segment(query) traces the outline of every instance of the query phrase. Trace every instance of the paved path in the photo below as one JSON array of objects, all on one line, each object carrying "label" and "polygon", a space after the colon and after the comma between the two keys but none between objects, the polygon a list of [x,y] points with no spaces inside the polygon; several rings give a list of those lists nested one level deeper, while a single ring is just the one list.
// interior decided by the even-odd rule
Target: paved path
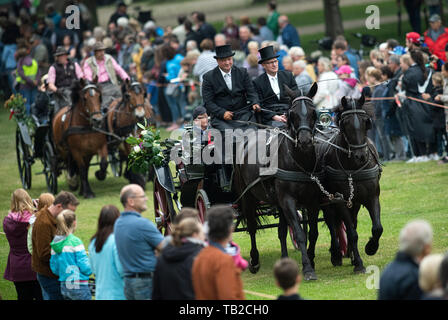
[{"label": "paved path", "polygon": [[[267,7],[263,5],[250,7],[251,0],[195,0],[195,1],[175,3],[168,1],[166,3],[152,6],[144,3],[139,3],[132,5],[128,8],[128,13],[137,15],[137,11],[133,8],[138,7],[142,10],[152,10],[152,16],[157,20],[157,24],[164,26],[170,25],[174,26],[178,24],[176,18],[180,13],[190,14],[193,10],[202,10],[206,15],[207,21],[212,22],[219,21],[223,21],[226,15],[230,14],[237,18],[244,15],[255,16],[267,16]],[[277,8],[280,13],[297,12],[304,12],[314,10],[323,10],[323,4],[322,0],[296,0],[292,2],[280,3]],[[116,8],[113,5],[108,7],[99,7],[98,14],[99,24],[105,28],[109,18]],[[387,1],[388,0],[340,0],[340,6],[350,6],[362,4],[370,5]],[[324,31],[323,21],[316,21],[316,26],[300,27],[301,34],[310,34],[315,33],[314,29]],[[354,26],[357,27],[365,23],[358,23]],[[403,14],[403,18],[407,15]]]}]

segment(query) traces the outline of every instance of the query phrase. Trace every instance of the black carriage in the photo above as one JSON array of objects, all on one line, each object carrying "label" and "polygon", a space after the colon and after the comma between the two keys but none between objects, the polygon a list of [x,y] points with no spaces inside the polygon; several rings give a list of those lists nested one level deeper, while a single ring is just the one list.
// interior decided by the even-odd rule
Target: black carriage
[{"label": "black carriage", "polygon": [[19,173],[22,185],[24,189],[30,189],[32,184],[32,179],[31,168],[37,159],[41,160],[43,167],[43,171],[36,174],[44,174],[48,191],[56,195],[58,189],[57,178],[60,172],[52,138],[51,122],[48,117],[39,118],[32,114],[33,128],[29,126],[29,123],[20,121],[17,122],[16,137],[16,150]]},{"label": "black carriage", "polygon": [[[217,164],[194,163],[193,154],[182,153],[182,140],[172,140],[168,139],[161,143],[165,159],[169,159],[173,154],[173,149],[178,156],[176,163],[165,160],[161,166],[154,168],[154,208],[156,225],[161,233],[167,236],[171,231],[171,225],[178,211],[183,207],[190,207],[198,209],[200,222],[205,223],[207,209],[216,204],[226,204],[233,207],[237,214],[235,218],[235,232],[242,232],[248,230],[242,224],[242,216],[239,210],[238,201],[240,195],[235,193],[232,189],[228,179],[232,174],[229,170],[229,166]],[[280,216],[277,208],[264,203],[257,203],[257,215],[265,217],[271,216],[276,219]],[[257,229],[262,229],[278,227],[278,223],[261,224]],[[186,132],[192,138],[193,127],[185,127]],[[293,244],[297,249],[297,245],[293,238],[291,229],[290,234]],[[201,148],[212,147],[214,146],[202,143]],[[302,222],[306,230],[307,222],[305,216]],[[193,142],[190,150],[194,149]],[[298,216],[303,212],[297,211]],[[227,174],[227,178],[223,177]]]}]

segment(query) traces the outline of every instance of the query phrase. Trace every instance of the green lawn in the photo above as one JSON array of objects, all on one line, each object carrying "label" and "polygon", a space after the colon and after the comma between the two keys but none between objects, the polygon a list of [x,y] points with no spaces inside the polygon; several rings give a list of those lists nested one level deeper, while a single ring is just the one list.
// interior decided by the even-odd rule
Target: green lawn
[{"label": "green lawn", "polygon": [[[300,29],[301,26],[306,26],[324,23],[324,10],[311,10],[313,11],[299,12],[280,12],[280,14],[286,14],[291,24]],[[347,7],[341,6],[341,13],[343,21],[359,19],[369,16],[365,12],[367,5],[365,4]],[[371,3],[379,7],[381,16],[395,15],[397,11],[396,1],[384,1],[386,2],[375,3]],[[218,32],[222,29],[225,21],[217,21],[212,23]],[[259,16],[250,16],[251,22],[255,24]],[[239,17],[234,17],[238,22]]]},{"label": "green lawn", "polygon": [[[438,165],[434,162],[417,164],[393,163],[384,167],[381,183],[382,222],[384,229],[378,253],[374,256],[365,256],[364,246],[370,235],[371,222],[368,214],[363,208],[359,215],[359,249],[365,266],[376,266],[381,270],[393,259],[396,252],[399,231],[410,219],[421,218],[427,219],[434,227],[434,252],[442,253],[448,249],[448,222],[447,218],[448,198],[446,191],[448,184],[448,166]],[[303,296],[309,299],[375,299],[377,294],[375,289],[367,289],[366,282],[371,274],[355,275],[349,261],[345,259],[342,267],[331,266],[329,250],[330,242],[328,230],[324,224],[320,224],[320,233],[316,249],[316,270],[319,280],[302,284],[300,291]],[[97,198],[87,200],[80,198],[81,203],[77,211],[78,219],[78,228],[76,233],[83,241],[86,247],[96,228],[97,218],[101,207],[106,204],[115,204],[121,209],[119,202],[119,191],[127,182],[122,178],[115,178],[110,176],[103,182],[98,181],[93,177],[94,168],[90,175],[90,181]],[[3,150],[0,154],[0,174],[1,179],[0,192],[0,221],[4,218],[8,211],[12,190],[21,187],[19,179],[15,155],[15,143],[14,139],[15,125],[14,121],[8,121],[9,112],[2,108],[0,112],[0,144]],[[273,264],[280,256],[280,247],[276,228],[258,232],[258,246],[260,253],[261,269],[255,276],[246,271],[243,274],[244,289],[274,296],[281,292],[275,287],[272,275]],[[0,233],[0,291],[3,299],[16,299],[15,289],[12,283],[3,279],[3,275],[6,265],[9,248],[5,235]],[[34,175],[42,169],[39,160],[33,167],[33,185],[29,193],[33,198],[46,191],[43,175]],[[243,256],[248,259],[250,248],[249,236],[245,233],[236,233],[234,239],[241,246]],[[300,262],[300,252],[294,251],[288,239],[291,257]],[[149,208],[152,208],[152,184],[149,184],[146,192],[149,197]],[[67,189],[65,179],[62,175],[59,180],[60,189]],[[153,221],[153,210],[149,209],[144,215]],[[260,297],[247,294],[247,299],[260,299]]]}]

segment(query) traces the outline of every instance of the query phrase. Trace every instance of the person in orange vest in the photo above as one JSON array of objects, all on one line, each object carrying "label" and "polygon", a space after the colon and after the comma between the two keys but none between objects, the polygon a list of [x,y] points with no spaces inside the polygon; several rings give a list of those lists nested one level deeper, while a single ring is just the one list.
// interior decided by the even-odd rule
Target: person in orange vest
[{"label": "person in orange vest", "polygon": [[446,51],[445,50],[448,43],[448,28],[442,26],[441,17],[437,14],[433,14],[429,19],[430,28],[424,32],[424,42],[428,47],[431,53],[437,57],[445,62],[447,61]]}]

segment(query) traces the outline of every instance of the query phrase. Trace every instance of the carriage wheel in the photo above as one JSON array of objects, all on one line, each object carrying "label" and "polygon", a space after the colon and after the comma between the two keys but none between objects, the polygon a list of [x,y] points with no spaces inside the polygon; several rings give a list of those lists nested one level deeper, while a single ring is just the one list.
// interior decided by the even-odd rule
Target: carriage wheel
[{"label": "carriage wheel", "polygon": [[160,232],[165,236],[171,234],[172,230],[172,222],[176,214],[174,210],[171,193],[162,187],[157,178],[155,177],[153,190],[154,208],[155,218],[157,227]]},{"label": "carriage wheel", "polygon": [[44,145],[43,150],[43,156],[42,161],[44,168],[44,173],[48,191],[54,194],[57,194],[58,185],[57,184],[58,173],[57,168],[57,160],[54,153],[53,146],[50,141],[47,140]]},{"label": "carriage wheel", "polygon": [[119,152],[117,151],[112,152],[114,153],[109,153],[108,158],[109,163],[113,174],[115,177],[120,177],[122,174],[122,163],[120,159]]},{"label": "carriage wheel", "polygon": [[205,222],[206,215],[206,211],[210,208],[211,205],[206,192],[202,189],[199,189],[196,195],[195,204],[195,208],[198,210],[199,214],[199,219],[203,225],[204,221]]},{"label": "carriage wheel", "polygon": [[29,148],[24,141],[21,133],[19,129],[17,129],[16,134],[16,150],[19,173],[22,185],[24,189],[31,189],[31,156]]}]

